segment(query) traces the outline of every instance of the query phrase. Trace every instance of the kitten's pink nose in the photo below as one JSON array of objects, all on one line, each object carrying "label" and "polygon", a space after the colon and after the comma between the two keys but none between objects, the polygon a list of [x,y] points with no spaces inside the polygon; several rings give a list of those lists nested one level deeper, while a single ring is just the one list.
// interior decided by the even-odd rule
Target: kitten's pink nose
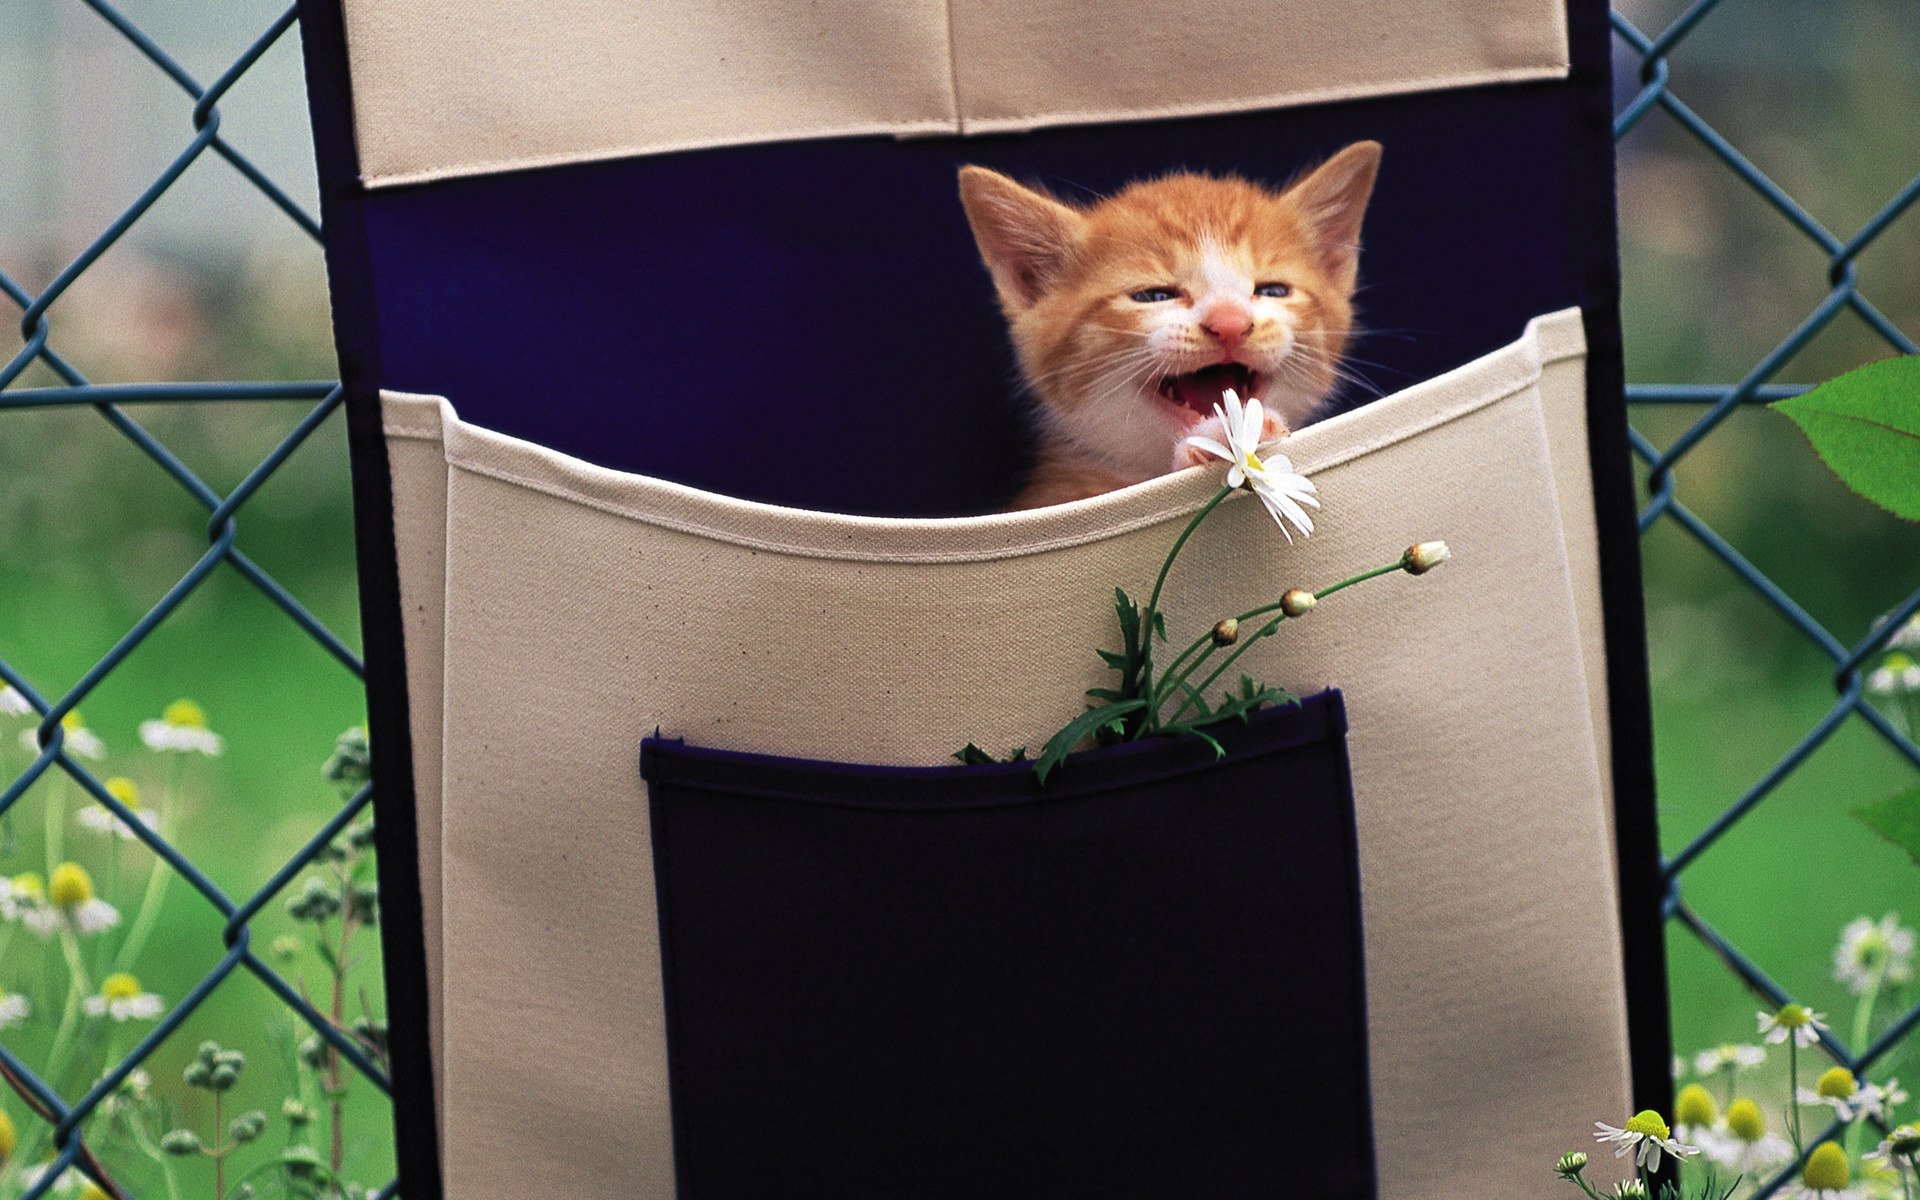
[{"label": "kitten's pink nose", "polygon": [[1253,319],[1249,310],[1240,304],[1222,303],[1212,307],[1201,321],[1202,327],[1225,347],[1230,348],[1242,342],[1253,327]]}]

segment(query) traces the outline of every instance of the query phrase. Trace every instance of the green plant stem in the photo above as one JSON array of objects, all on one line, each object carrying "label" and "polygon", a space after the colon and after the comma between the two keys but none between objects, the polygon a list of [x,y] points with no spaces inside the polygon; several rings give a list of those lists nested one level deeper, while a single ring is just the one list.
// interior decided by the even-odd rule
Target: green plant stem
[{"label": "green plant stem", "polygon": [[[156,854],[151,865],[139,909],[114,960],[114,971],[130,972],[153,931],[173,873],[171,866]],[[175,752],[172,756],[167,785],[159,812],[157,832],[168,840],[175,829],[174,813],[179,793],[182,754]]]},{"label": "green plant stem", "polygon": [[[1194,691],[1204,694],[1233,663],[1255,643],[1276,631],[1287,615],[1283,612],[1248,638],[1243,638]],[[1402,570],[1401,560],[1397,559],[1392,563],[1355,575],[1314,593],[1316,601],[1325,598],[1346,588],[1382,575]],[[1174,712],[1168,723],[1176,723],[1191,705],[1190,694]],[[1267,612],[1278,606],[1268,606]]]},{"label": "green plant stem", "polygon": [[[1195,514],[1173,544],[1162,564],[1143,614],[1141,667],[1143,684],[1148,688],[1150,702],[1154,674],[1152,666],[1153,648],[1159,601],[1167,578],[1176,559],[1186,543],[1198,527],[1235,489],[1223,487]],[[1150,703],[1148,712],[1150,719],[1152,710]]]},{"label": "green plant stem", "polygon": [[[1873,973],[1857,1004],[1850,1032],[1850,1046],[1856,1055],[1867,1046],[1871,1028],[1871,1019],[1891,961],[1884,957]],[[1866,1120],[1858,1120],[1849,1127],[1843,1139],[1849,1156],[1856,1156],[1863,1148],[1860,1144],[1862,1133],[1870,1135]],[[1858,1081],[1863,1087],[1867,1081],[1862,1079]]]},{"label": "green plant stem", "polygon": [[61,1020],[47,1055],[47,1078],[56,1088],[68,1064],[73,1036],[77,1028],[83,997],[93,990],[81,955],[76,936],[70,926],[63,924],[57,934],[69,972],[69,989]]},{"label": "green plant stem", "polygon": [[[1213,651],[1220,648],[1213,640],[1210,629],[1186,648],[1166,669],[1162,677],[1167,683],[1151,689],[1149,696],[1149,729],[1156,729],[1160,726],[1159,711],[1167,696],[1183,685],[1193,672],[1209,658]],[[1240,614],[1232,619],[1240,623],[1280,610],[1285,601],[1276,601]],[[1203,651],[1180,671],[1182,663],[1197,650]]]},{"label": "green plant stem", "polygon": [[1790,1133],[1796,1155],[1803,1153],[1797,1082],[1797,1055],[1798,1041],[1794,1030],[1789,1030],[1786,1041],[1789,1055],[1789,1083],[1788,1112]]}]

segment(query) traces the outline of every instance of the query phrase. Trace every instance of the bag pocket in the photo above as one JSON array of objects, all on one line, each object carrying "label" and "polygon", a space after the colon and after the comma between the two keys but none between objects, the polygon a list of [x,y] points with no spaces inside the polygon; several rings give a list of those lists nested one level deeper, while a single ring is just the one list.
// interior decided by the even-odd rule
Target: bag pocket
[{"label": "bag pocket", "polygon": [[1355,828],[1338,691],[1217,728],[1224,757],[1197,738],[1159,739],[1078,753],[1042,788],[1026,764],[909,769],[706,750],[656,736],[643,742],[666,996],[668,1058],[679,1196],[701,1200],[1078,1197],[1372,1197],[1374,1191]]}]

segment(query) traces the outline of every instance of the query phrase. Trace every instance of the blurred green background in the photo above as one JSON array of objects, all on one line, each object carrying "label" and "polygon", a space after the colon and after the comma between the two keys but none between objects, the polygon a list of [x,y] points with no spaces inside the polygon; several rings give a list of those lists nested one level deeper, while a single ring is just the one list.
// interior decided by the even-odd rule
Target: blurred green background
[{"label": "blurred green background", "polygon": [[[364,715],[358,684],[243,580],[223,569],[102,685],[81,711],[110,748],[104,770],[159,789],[166,764],[139,746],[134,728],[178,696],[200,701],[230,750],[190,769],[173,817],[179,842],[233,896],[249,894],[290,856],[339,803],[318,773],[337,733]],[[57,305],[54,344],[96,382],[333,377],[321,255],[276,210],[209,155]],[[1847,237],[1920,169],[1920,21],[1895,0],[1809,5],[1780,0],[1727,0],[1675,56],[1674,89],[1830,228]],[[55,695],[82,674],[205,551],[204,512],[91,410],[0,411],[0,658]],[[1827,292],[1825,256],[1658,112],[1622,143],[1620,190],[1629,379],[1638,382],[1721,383],[1742,377]],[[9,135],[0,139],[0,270],[37,292],[190,138],[185,97],[89,10],[63,0],[0,6],[0,77],[8,80]],[[1662,521],[1643,542],[1663,841],[1676,850],[1773,766],[1835,702],[1831,663],[1681,529]],[[1855,719],[1685,875],[1686,899],[1787,988],[1844,1024],[1852,1001],[1831,977],[1832,943],[1850,918],[1894,911],[1920,919],[1920,869],[1844,816],[1851,806],[1915,784],[1915,771]],[[1833,481],[1788,421],[1756,406],[1736,413],[1681,464],[1679,497],[1844,642],[1854,642],[1920,583],[1920,530],[1875,510]],[[358,644],[343,428],[336,417],[242,511],[240,544],[336,632]],[[275,1110],[288,1085],[286,1015],[258,982],[238,975],[152,1060],[155,1083],[204,1132],[204,1096],[176,1082],[195,1045],[208,1036],[248,1051],[256,1063],[229,1107]],[[223,103],[226,133],[312,210],[315,200],[296,33],[282,39]],[[307,410],[301,403],[141,407],[132,414],[218,490],[233,487]],[[1669,932],[1676,1050],[1754,1037],[1754,1000],[1687,932]],[[240,0],[216,6],[129,2],[127,13],[209,81],[279,14],[276,4]],[[188,887],[173,887],[140,977],[174,1002],[219,958],[219,922]],[[1920,218],[1908,213],[1859,260],[1864,292],[1909,334],[1920,332]],[[37,1019],[0,1035],[29,1064],[45,1049],[57,957],[18,937],[0,960],[0,986],[34,997]],[[1775,379],[1814,382],[1890,351],[1859,320],[1845,314]],[[349,1171],[370,1184],[389,1177],[388,1108],[373,1089],[358,1084],[349,1099]],[[42,780],[0,834],[0,873],[42,869],[41,825],[55,785]],[[1701,410],[1640,406],[1632,420],[1658,446],[1676,437]],[[349,1015],[381,1008],[372,940],[360,944]],[[65,840],[104,882],[112,869],[104,840],[72,825]],[[1643,30],[1661,29],[1682,5],[1642,0],[1620,6]],[[25,764],[15,722],[0,718],[0,778]],[[276,903],[258,923],[257,946],[299,928]],[[121,850],[124,909],[149,856],[131,845]],[[308,951],[284,967],[313,992],[325,967]],[[139,1159],[112,1158],[137,1189],[154,1186]],[[1908,1053],[1902,1073],[1920,1083],[1920,1060]],[[1623,54],[1623,97],[1637,63]],[[36,366],[20,385],[53,382]],[[0,1107],[29,1123],[11,1096]]]}]

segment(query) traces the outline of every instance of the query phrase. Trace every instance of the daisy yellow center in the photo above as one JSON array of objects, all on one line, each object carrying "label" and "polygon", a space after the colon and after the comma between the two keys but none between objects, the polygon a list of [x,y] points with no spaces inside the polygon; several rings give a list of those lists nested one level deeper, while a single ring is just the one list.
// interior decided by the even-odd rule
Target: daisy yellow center
[{"label": "daisy yellow center", "polygon": [[0,1163],[11,1157],[17,1145],[17,1130],[11,1119],[4,1111],[0,1111]]},{"label": "daisy yellow center", "polygon": [[1811,1019],[1811,1013],[1805,1006],[1798,1004],[1788,1004],[1779,1010],[1775,1018],[1775,1023],[1780,1026],[1790,1028],[1797,1028],[1807,1025]]},{"label": "daisy yellow center", "polygon": [[79,1195],[79,1200],[112,1200],[111,1195],[89,1180],[83,1187]]},{"label": "daisy yellow center", "polygon": [[104,999],[111,1001],[132,1000],[143,993],[139,980],[133,975],[126,973],[116,973],[104,978],[99,992]]},{"label": "daisy yellow center", "polygon": [[108,794],[131,810],[138,810],[141,805],[139,786],[131,779],[123,776],[115,776],[106,780],[103,785]]},{"label": "daisy yellow center", "polygon": [[1706,1127],[1713,1125],[1717,1116],[1717,1107],[1708,1089],[1695,1082],[1683,1088],[1676,1099],[1675,1118],[1676,1123],[1683,1126]]},{"label": "daisy yellow center", "polygon": [[1893,672],[1902,672],[1916,665],[1914,659],[1903,651],[1893,651],[1883,660],[1882,665]]},{"label": "daisy yellow center", "polygon": [[1834,1067],[1823,1073],[1816,1083],[1816,1094],[1824,1098],[1843,1100],[1854,1096],[1858,1089],[1858,1083],[1854,1076],[1844,1068]]},{"label": "daisy yellow center", "polygon": [[1736,1136],[1748,1143],[1758,1142],[1766,1133],[1766,1123],[1761,1109],[1752,1099],[1740,1098],[1729,1104],[1726,1115],[1728,1129]]},{"label": "daisy yellow center", "polygon": [[1264,465],[1261,461],[1252,451],[1244,452],[1242,465],[1246,470],[1256,473],[1264,472]]},{"label": "daisy yellow center", "polygon": [[46,892],[44,879],[37,872],[27,872],[14,876],[11,881],[12,890],[18,895],[36,900],[44,900]]},{"label": "daisy yellow center", "polygon": [[196,728],[206,728],[206,719],[204,711],[197,703],[190,700],[182,699],[169,704],[163,712],[162,718],[168,725]]},{"label": "daisy yellow center", "polygon": [[1655,1110],[1642,1110],[1627,1121],[1624,1127],[1625,1131],[1659,1139],[1667,1139],[1670,1135],[1670,1129],[1666,1121]]},{"label": "daisy yellow center", "polygon": [[1889,942],[1885,935],[1878,927],[1874,927],[1861,936],[1856,942],[1853,948],[1854,959],[1863,966],[1871,968],[1877,966],[1890,950]]},{"label": "daisy yellow center", "polygon": [[1826,1190],[1838,1191],[1846,1188],[1851,1179],[1847,1158],[1840,1146],[1832,1142],[1825,1142],[1816,1148],[1809,1157],[1803,1170],[1803,1180],[1806,1186],[1817,1191]]},{"label": "daisy yellow center", "polygon": [[64,715],[61,722],[62,728],[70,733],[86,728],[85,722],[78,710],[73,710]]},{"label": "daisy yellow center", "polygon": [[93,882],[88,872],[77,864],[66,861],[54,869],[49,882],[49,898],[54,905],[64,908],[76,908],[94,899],[95,894]]}]

